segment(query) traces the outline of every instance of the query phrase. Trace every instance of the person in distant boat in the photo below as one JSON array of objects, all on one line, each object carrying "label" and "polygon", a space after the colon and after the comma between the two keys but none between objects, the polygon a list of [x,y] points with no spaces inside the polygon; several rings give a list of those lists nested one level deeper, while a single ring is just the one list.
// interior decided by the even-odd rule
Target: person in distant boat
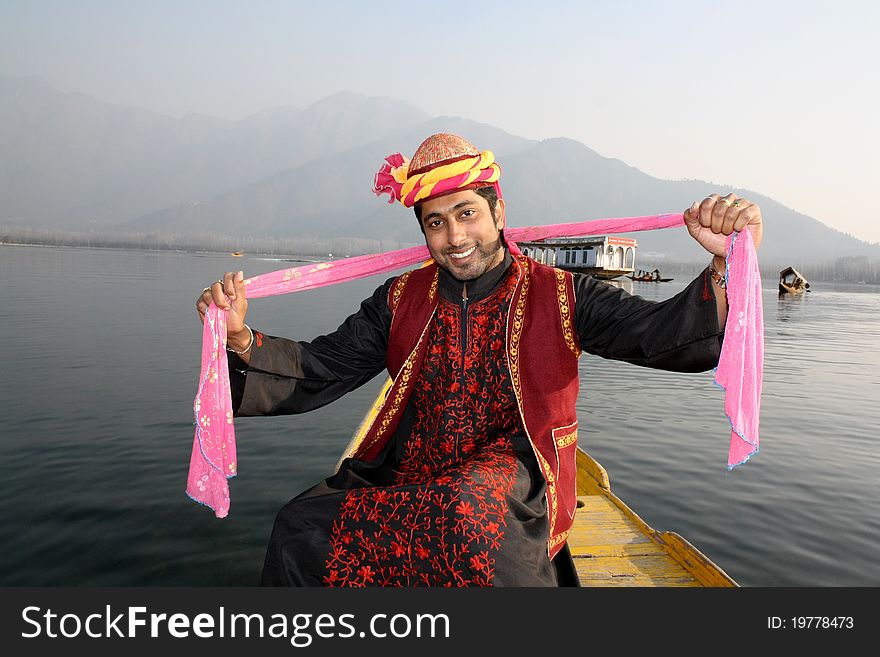
[{"label": "person in distant boat", "polygon": [[480,151],[462,137],[442,133],[425,139],[409,162],[397,153],[377,174],[375,190],[412,208],[434,262],[385,281],[337,330],[308,342],[266,335],[245,324],[248,306],[242,272],[227,272],[196,298],[200,318],[211,301],[228,311],[227,346],[236,416],[299,414],[330,403],[387,369],[394,380],[374,421],[351,443],[336,473],[291,500],[277,514],[261,577],[264,585],[345,586],[577,586],[577,575],[566,543],[575,511],[575,457],[577,441],[578,358],[582,351],[653,368],[690,372],[709,370],[717,364],[727,312],[724,283],[726,235],[749,227],[757,247],[762,239],[760,207],[733,194],[713,194],[691,205],[685,214],[688,232],[712,257],[711,265],[674,298],[653,303],[581,274],[556,269],[511,252],[504,238],[507,209],[499,188],[500,169],[490,151]]}]

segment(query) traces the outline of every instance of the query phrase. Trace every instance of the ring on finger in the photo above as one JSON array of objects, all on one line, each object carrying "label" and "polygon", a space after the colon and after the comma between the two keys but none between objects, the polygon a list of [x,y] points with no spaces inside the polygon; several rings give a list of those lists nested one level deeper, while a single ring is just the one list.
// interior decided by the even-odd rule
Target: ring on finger
[{"label": "ring on finger", "polygon": [[740,205],[740,199],[736,200],[732,203],[731,204],[730,203],[731,207],[736,207]]}]

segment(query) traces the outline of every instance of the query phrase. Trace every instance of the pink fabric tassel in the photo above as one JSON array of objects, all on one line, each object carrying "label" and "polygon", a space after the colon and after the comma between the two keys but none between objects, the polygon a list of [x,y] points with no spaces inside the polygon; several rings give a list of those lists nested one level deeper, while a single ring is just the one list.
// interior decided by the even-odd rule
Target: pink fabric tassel
[{"label": "pink fabric tassel", "polygon": [[[728,323],[715,381],[726,390],[725,411],[732,425],[732,437],[728,459],[728,469],[746,460],[758,449],[758,417],[763,366],[763,320],[760,276],[751,236],[746,232],[746,238],[728,239]],[[193,407],[196,426],[187,484],[187,495],[212,508],[219,519],[226,516],[231,506],[227,479],[237,475],[236,451],[227,359],[225,351],[226,313],[212,304],[207,310],[203,333],[201,376]],[[430,255],[425,245],[379,254],[374,254],[281,270],[246,279],[247,297],[252,299],[306,290],[396,270],[426,260]],[[505,236],[512,253],[520,253],[515,242],[557,237],[622,233],[684,226],[683,214],[615,218],[546,226],[505,228]]]},{"label": "pink fabric tassel", "polygon": [[727,242],[727,287],[728,313],[722,350],[714,381],[725,390],[725,412],[731,424],[731,439],[728,457],[728,470],[746,461],[759,450],[759,416],[763,374],[763,314],[761,278],[751,233],[746,230],[729,236]]},{"label": "pink fabric tassel", "polygon": [[186,491],[191,498],[212,508],[219,519],[226,516],[230,506],[230,499],[227,479],[237,473],[235,438],[227,358],[225,351],[226,327],[226,311],[221,311],[212,303],[206,314],[203,330],[201,370],[199,386],[193,407],[195,419],[195,437],[192,450]]}]

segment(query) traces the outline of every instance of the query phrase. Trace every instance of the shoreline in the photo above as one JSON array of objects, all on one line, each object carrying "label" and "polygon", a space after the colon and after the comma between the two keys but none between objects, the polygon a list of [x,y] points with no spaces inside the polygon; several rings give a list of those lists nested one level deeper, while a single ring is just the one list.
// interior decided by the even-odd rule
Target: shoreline
[{"label": "shoreline", "polygon": [[[120,245],[102,244],[85,244],[8,241],[0,240],[0,247],[6,246],[87,249],[161,253],[174,253],[198,256],[202,255],[240,257],[232,254],[237,249],[223,250],[215,250],[207,248],[165,246],[161,247],[129,244]],[[378,251],[361,251],[336,255],[321,253],[271,253],[263,251],[243,252],[243,257],[261,257],[283,262],[325,262],[330,260],[369,254]],[[851,286],[857,290],[872,291],[880,291],[872,288],[880,288],[880,280],[868,281],[863,278],[839,279],[824,278],[813,271],[808,277],[811,283],[821,283],[823,287],[843,285]],[[697,275],[705,266],[705,262],[698,260],[686,261],[668,261],[660,263],[663,271],[677,275]],[[782,268],[776,263],[766,263],[761,266],[762,287],[775,287],[779,272]],[[811,265],[798,265],[801,271],[819,269],[825,270],[830,263],[815,263]],[[404,248],[413,244],[396,245],[396,248]]]},{"label": "shoreline", "polygon": [[[113,251],[124,251],[156,253],[175,253],[191,255],[212,255],[236,257],[232,252],[206,249],[172,248],[164,248],[128,246],[119,246],[92,244],[87,245],[79,244],[50,244],[34,242],[12,242],[0,241],[0,247],[55,248],[83,249]],[[277,254],[257,252],[242,254],[246,256],[265,257],[281,261],[310,262],[321,262],[321,260],[306,259],[302,254]]]}]

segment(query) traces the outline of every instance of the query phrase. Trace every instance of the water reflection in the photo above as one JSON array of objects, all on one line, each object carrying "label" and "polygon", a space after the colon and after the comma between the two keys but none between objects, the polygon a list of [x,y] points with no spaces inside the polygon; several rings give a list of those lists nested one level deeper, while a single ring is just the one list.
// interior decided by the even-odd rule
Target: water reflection
[{"label": "water reflection", "polygon": [[803,294],[793,295],[785,293],[780,293],[778,297],[777,308],[777,319],[781,322],[785,322],[802,315],[807,295]]},{"label": "water reflection", "polygon": [[[197,290],[230,266],[230,256],[2,246],[4,343],[0,353],[9,376],[0,377],[4,422],[0,427],[0,455],[6,468],[0,518],[4,544],[0,554],[0,586],[252,585],[258,578],[275,512],[292,496],[328,475],[385,378],[379,377],[335,403],[307,414],[274,418],[248,418],[237,423],[242,475],[233,481],[233,512],[221,523],[182,493],[192,442],[192,406],[202,334],[191,305]],[[775,281],[764,289],[766,359],[761,413],[762,445],[760,456],[728,473],[724,468],[730,425],[723,413],[723,394],[711,383],[712,374],[666,372],[584,355],[578,413],[585,428],[579,442],[607,469],[615,492],[657,530],[673,530],[696,545],[744,586],[861,586],[880,582],[877,552],[880,541],[880,443],[875,439],[880,362],[880,286],[823,285],[811,294],[776,300]],[[250,311],[255,326],[269,334],[308,340],[336,326],[391,273],[334,287],[254,301]],[[689,275],[661,285],[618,279],[607,284],[659,301],[685,288]],[[283,266],[246,255],[234,265],[253,275]],[[89,285],[60,289],[56,282],[72,274]]]},{"label": "water reflection", "polygon": [[630,294],[634,293],[633,292],[633,281],[626,278],[617,278],[619,279],[605,280],[601,281],[612,286],[617,287],[622,289]]}]

